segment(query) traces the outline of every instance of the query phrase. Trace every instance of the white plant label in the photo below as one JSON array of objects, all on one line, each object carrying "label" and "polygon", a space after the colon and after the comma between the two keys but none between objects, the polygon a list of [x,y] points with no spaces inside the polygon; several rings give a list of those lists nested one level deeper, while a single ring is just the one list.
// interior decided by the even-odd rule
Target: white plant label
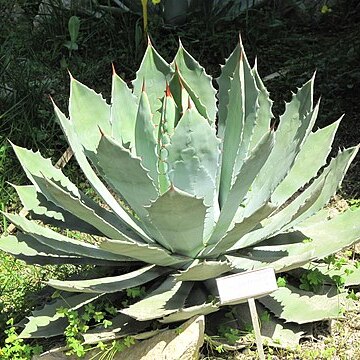
[{"label": "white plant label", "polygon": [[216,279],[221,304],[235,304],[243,302],[251,298],[258,298],[269,294],[278,289],[275,273],[273,268],[265,268],[258,270],[254,270],[222,277]]}]

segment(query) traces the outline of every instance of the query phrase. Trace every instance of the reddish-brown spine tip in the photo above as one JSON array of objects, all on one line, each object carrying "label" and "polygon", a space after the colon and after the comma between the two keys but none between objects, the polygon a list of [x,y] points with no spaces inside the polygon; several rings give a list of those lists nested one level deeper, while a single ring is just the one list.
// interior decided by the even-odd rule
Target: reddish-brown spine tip
[{"label": "reddish-brown spine tip", "polygon": [[168,82],[166,82],[166,88],[165,93],[166,97],[172,97],[172,96]]},{"label": "reddish-brown spine tip", "polygon": [[110,64],[112,65],[112,75],[116,75],[116,71],[115,68],[114,63]]},{"label": "reddish-brown spine tip", "polygon": [[98,128],[102,137],[103,136],[105,135],[103,131],[100,127],[99,125]]},{"label": "reddish-brown spine tip", "polygon": [[142,90],[140,91],[145,92],[145,79],[143,79],[142,88]]},{"label": "reddish-brown spine tip", "polygon": [[187,110],[191,109],[192,107],[190,96],[188,96],[188,103]]}]

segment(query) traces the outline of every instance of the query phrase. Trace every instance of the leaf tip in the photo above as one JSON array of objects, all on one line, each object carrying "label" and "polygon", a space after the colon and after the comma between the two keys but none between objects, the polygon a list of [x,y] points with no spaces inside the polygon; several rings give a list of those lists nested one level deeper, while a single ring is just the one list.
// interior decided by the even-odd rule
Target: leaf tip
[{"label": "leaf tip", "polygon": [[167,81],[166,83],[166,88],[165,93],[166,97],[172,97],[171,90],[170,92],[170,87]]},{"label": "leaf tip", "polygon": [[98,126],[99,131],[101,135],[102,138],[104,135],[105,135],[103,130],[102,130],[100,126]]},{"label": "leaf tip", "polygon": [[116,71],[115,68],[114,63],[111,64],[112,68],[112,75],[115,76],[116,75]]},{"label": "leaf tip", "polygon": [[67,69],[67,71],[71,81],[74,80],[75,80],[69,69]]},{"label": "leaf tip", "polygon": [[188,101],[187,110],[191,110],[192,109],[192,105],[191,100],[189,95],[188,97]]},{"label": "leaf tip", "polygon": [[147,45],[148,47],[152,47],[152,44],[149,34],[147,34]]},{"label": "leaf tip", "polygon": [[142,84],[142,86],[141,91],[144,92],[145,92],[145,79],[144,77]]}]

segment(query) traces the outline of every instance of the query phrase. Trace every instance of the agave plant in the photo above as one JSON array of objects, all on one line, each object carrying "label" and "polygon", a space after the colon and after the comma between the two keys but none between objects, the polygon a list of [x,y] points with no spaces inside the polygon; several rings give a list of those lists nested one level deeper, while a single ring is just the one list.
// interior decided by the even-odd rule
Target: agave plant
[{"label": "agave plant", "polygon": [[[273,266],[276,272],[286,272],[323,258],[360,240],[360,209],[347,211],[331,219],[324,206],[335,193],[360,146],[341,151],[327,162],[339,120],[324,128],[312,132],[320,104],[313,104],[314,76],[293,94],[278,122],[273,122],[272,102],[255,66],[250,68],[241,40],[222,68],[216,92],[211,78],[200,64],[180,45],[172,64],[165,63],[150,42],[131,88],[113,71],[111,103],[72,77],[68,119],[54,103],[56,117],[88,182],[98,195],[98,202],[86,195],[47,159],[38,153],[13,145],[14,150],[32,185],[14,187],[32,219],[9,213],[4,214],[18,229],[16,235],[4,235],[0,241],[0,248],[29,263],[44,264],[89,264],[120,269],[116,275],[91,279],[62,281],[50,280],[47,284],[69,293],[67,297],[33,312],[22,333],[21,337],[40,337],[61,334],[66,324],[65,319],[55,310],[62,305],[76,309],[107,294],[117,297],[126,289],[142,285],[147,287],[147,296],[127,307],[119,309],[119,314],[113,321],[115,331],[123,333],[145,329],[151,320],[166,323],[181,321],[198,314],[210,314],[220,308],[213,279],[222,275]],[[289,322],[304,323],[338,316],[339,299],[329,292],[315,295],[290,284],[259,300],[277,318]],[[55,229],[72,229],[87,235],[84,240],[78,240]]]}]

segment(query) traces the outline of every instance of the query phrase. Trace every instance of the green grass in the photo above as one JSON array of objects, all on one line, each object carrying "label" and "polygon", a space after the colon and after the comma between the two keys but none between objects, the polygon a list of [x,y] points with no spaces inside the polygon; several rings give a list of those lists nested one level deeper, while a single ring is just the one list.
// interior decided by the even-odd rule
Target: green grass
[{"label": "green grass", "polygon": [[[45,282],[51,278],[56,279],[76,278],[77,274],[85,273],[91,274],[92,267],[86,266],[63,265],[57,266],[48,265],[44,266],[32,265],[25,265],[23,261],[14,259],[11,255],[0,252],[0,329],[7,329],[6,322],[13,318],[15,324],[23,319],[32,310],[40,307],[46,302],[51,301],[53,292],[52,288],[47,287]],[[4,338],[5,334],[0,331],[0,345]]]}]

